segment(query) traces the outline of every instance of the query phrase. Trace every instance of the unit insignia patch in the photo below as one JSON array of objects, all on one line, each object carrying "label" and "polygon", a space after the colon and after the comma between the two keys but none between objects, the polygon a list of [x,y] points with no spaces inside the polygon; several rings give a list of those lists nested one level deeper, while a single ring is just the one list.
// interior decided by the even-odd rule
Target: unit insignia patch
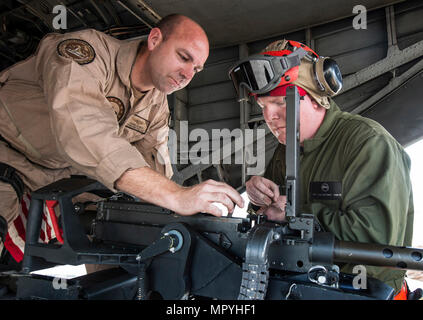
[{"label": "unit insignia patch", "polygon": [[64,57],[70,58],[77,62],[78,64],[82,65],[87,64],[91,62],[95,59],[95,52],[92,46],[87,42],[83,40],[79,39],[68,39],[59,43],[57,47],[58,54]]},{"label": "unit insignia patch", "polygon": [[116,114],[118,122],[120,122],[123,117],[125,114],[125,108],[123,103],[119,98],[111,96],[110,96],[106,98],[111,104]]}]

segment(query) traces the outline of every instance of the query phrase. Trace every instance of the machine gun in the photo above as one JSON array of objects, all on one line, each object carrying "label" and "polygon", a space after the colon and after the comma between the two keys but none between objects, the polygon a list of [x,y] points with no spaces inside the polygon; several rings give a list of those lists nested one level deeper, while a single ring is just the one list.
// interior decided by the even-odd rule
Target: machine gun
[{"label": "machine gun", "polygon": [[[299,201],[298,112],[299,98],[297,88],[287,90],[287,195],[286,222],[267,221],[264,216],[250,215],[242,218],[228,217],[218,217],[202,214],[187,217],[177,215],[165,209],[140,202],[136,199],[116,197],[99,202],[88,235],[82,223],[84,214],[77,213],[81,209],[73,204],[72,198],[84,192],[101,193],[105,188],[98,182],[85,178],[65,179],[43,188],[32,194],[27,226],[27,237],[22,271],[24,275],[19,278],[17,296],[23,299],[40,298],[63,299],[145,299],[159,296],[164,299],[180,299],[194,297],[224,299],[392,299],[394,292],[393,288],[376,279],[367,278],[366,286],[357,285],[355,275],[340,273],[337,264],[348,263],[408,269],[423,270],[423,250],[415,248],[348,242],[336,240],[333,235],[322,230],[312,214],[298,213]],[[67,281],[66,289],[58,290],[52,287],[52,278],[30,274],[30,272],[58,264],[89,264],[112,265],[121,267],[100,271]],[[43,204],[47,200],[58,201],[62,213],[63,244],[47,244],[39,243]]]},{"label": "machine gun", "polygon": [[[159,295],[165,299],[180,299],[190,297],[225,299],[390,299],[394,293],[393,289],[376,279],[367,278],[367,288],[354,288],[354,275],[339,273],[334,263],[350,263],[423,270],[422,249],[337,241],[331,233],[322,232],[311,215],[301,215],[287,223],[268,222],[264,217],[251,215],[244,218],[224,217],[218,218],[210,215],[180,216],[161,208],[140,202],[117,199],[98,202],[89,237],[83,226],[81,217],[71,200],[76,195],[82,192],[97,192],[102,186],[98,182],[88,179],[78,178],[59,181],[36,192],[32,196],[27,229],[27,237],[23,267],[24,276],[19,277],[17,297],[23,299],[39,298],[56,299],[143,299]],[[67,287],[60,290],[54,289],[52,277],[35,275],[30,272],[58,264],[94,264],[119,266],[119,268],[100,271],[67,281]],[[46,199],[58,201],[62,210],[63,244],[38,243],[43,203]]]}]

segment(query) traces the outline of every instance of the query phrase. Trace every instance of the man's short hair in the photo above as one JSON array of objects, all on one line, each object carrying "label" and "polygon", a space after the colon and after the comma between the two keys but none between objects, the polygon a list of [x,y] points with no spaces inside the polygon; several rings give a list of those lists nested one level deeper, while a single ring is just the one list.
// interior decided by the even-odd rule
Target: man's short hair
[{"label": "man's short hair", "polygon": [[160,20],[156,26],[156,27],[160,29],[164,40],[166,40],[183,20],[187,19],[188,18],[180,14],[171,14],[164,17]]}]

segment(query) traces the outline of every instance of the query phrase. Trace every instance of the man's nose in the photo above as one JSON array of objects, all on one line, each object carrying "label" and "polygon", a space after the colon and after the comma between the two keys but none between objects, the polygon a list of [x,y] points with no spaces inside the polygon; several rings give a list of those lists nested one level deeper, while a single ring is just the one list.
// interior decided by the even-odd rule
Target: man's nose
[{"label": "man's nose", "polygon": [[193,77],[195,73],[194,74],[194,69],[190,65],[183,68],[180,73],[184,80],[186,80],[190,81]]},{"label": "man's nose", "polygon": [[271,105],[267,107],[266,110],[268,114],[268,118],[272,120],[279,120],[281,117],[280,112],[280,108],[279,108],[276,106]]}]

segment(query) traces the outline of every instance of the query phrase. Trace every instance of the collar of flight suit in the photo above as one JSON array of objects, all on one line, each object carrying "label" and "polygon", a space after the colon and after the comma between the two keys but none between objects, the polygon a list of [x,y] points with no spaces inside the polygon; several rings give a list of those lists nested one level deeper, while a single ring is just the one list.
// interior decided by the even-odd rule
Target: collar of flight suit
[{"label": "collar of flight suit", "polygon": [[317,148],[326,140],[330,133],[337,116],[341,111],[335,102],[330,98],[330,108],[326,110],[326,114],[322,123],[314,137],[310,139],[304,140],[303,145],[303,150],[304,154],[311,152]]},{"label": "collar of flight suit", "polygon": [[[117,72],[120,79],[127,89],[128,93],[131,97],[130,101],[132,107],[136,100],[135,88],[132,87],[130,77],[131,71],[140,46],[143,40],[135,40],[131,41],[125,41],[119,49],[117,56]],[[134,111],[136,112],[140,111],[151,104],[152,100],[160,93],[157,89],[153,88],[145,93],[146,94],[141,95],[145,103],[138,104]]]},{"label": "collar of flight suit", "polygon": [[117,58],[117,72],[123,84],[130,90],[131,86],[130,77],[131,71],[137,55],[138,49],[142,42],[142,40],[135,40],[133,41],[125,41],[121,46],[118,51]]}]

